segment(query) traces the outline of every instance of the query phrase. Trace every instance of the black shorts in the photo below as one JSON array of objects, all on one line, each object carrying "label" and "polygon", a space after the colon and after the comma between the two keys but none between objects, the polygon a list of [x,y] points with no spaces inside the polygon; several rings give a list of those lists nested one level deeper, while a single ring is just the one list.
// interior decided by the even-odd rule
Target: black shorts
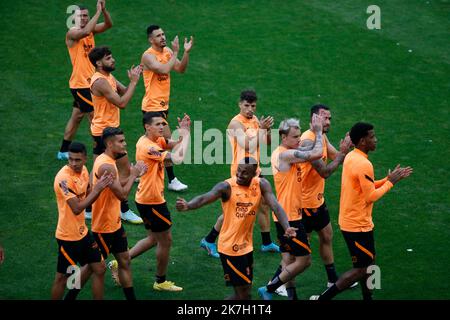
[{"label": "black shorts", "polygon": [[[102,154],[106,149],[106,147],[103,141],[102,136],[92,136],[92,137],[94,141],[93,154],[98,155]],[[116,159],[117,160],[127,155],[127,153],[123,153],[119,155],[118,155]]]},{"label": "black shorts", "polygon": [[120,253],[128,251],[128,247],[127,236],[124,228],[121,226],[117,231],[110,233],[99,233],[93,232],[94,237],[98,244],[101,252],[104,259],[106,259],[109,253]]},{"label": "black shorts", "polygon": [[140,215],[144,222],[144,225],[147,230],[149,229],[153,232],[162,232],[167,230],[171,228],[172,223],[170,213],[166,203],[160,204],[150,205],[144,204],[140,204],[136,202],[136,206],[140,214]]},{"label": "black shorts", "polygon": [[90,89],[88,88],[84,88],[80,89],[70,89],[71,92],[74,98],[73,106],[74,108],[78,108],[81,112],[85,113],[89,113],[93,111],[93,104]]},{"label": "black shorts", "polygon": [[289,253],[294,256],[306,256],[311,254],[311,249],[308,240],[306,232],[301,220],[294,221],[290,221],[289,224],[292,227],[297,228],[296,233],[297,234],[295,238],[288,238],[284,236],[285,231],[279,222],[275,222],[277,232],[277,236],[279,240],[280,244],[280,251]]},{"label": "black shorts", "polygon": [[68,241],[57,239],[58,247],[58,253],[57,272],[64,274],[71,274],[71,272],[68,272],[68,267],[72,265],[76,265],[78,263],[82,266],[86,265],[85,264],[101,262],[102,260],[101,254],[98,246],[94,238],[89,231],[86,236],[80,240],[76,241]]},{"label": "black shorts", "polygon": [[235,286],[251,285],[253,278],[253,251],[252,251],[244,255],[238,256],[231,256],[220,253],[220,257],[222,264],[224,272],[224,277],[226,286]]},{"label": "black shorts", "polygon": [[375,245],[373,231],[365,232],[349,232],[341,230],[352,258],[353,268],[364,268],[369,266],[373,264],[375,260]]},{"label": "black shorts", "polygon": [[302,222],[304,226],[307,233],[311,233],[313,230],[317,232],[321,230],[327,226],[330,222],[330,218],[328,209],[325,202],[318,208],[302,208]]}]

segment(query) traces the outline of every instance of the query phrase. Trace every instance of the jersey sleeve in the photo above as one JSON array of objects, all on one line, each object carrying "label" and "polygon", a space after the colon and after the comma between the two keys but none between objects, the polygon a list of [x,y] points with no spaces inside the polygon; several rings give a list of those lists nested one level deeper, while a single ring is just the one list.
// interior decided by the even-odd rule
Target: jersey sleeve
[{"label": "jersey sleeve", "polygon": [[388,177],[386,175],[386,177],[380,180],[376,180],[375,183],[375,188],[377,188],[381,187],[384,183],[388,181]]},{"label": "jersey sleeve", "polygon": [[383,184],[376,188],[374,177],[374,173],[372,165],[369,163],[365,163],[358,166],[357,171],[358,169],[358,177],[363,195],[366,202],[370,203],[371,202],[375,202],[379,199],[393,187],[393,184],[389,181],[386,180]]},{"label": "jersey sleeve", "polygon": [[57,180],[59,190],[58,191],[63,197],[66,202],[71,199],[78,196],[74,190],[75,190],[75,185],[73,180],[66,176],[62,176]]}]

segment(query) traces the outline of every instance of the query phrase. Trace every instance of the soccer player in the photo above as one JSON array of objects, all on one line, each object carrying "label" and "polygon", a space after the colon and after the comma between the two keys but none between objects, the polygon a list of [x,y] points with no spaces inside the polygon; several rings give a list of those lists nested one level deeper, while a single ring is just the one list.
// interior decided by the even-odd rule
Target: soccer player
[{"label": "soccer player", "polygon": [[[177,35],[172,42],[172,50],[166,46],[166,37],[164,32],[158,25],[150,25],[147,29],[147,36],[150,47],[142,55],[141,63],[143,66],[143,75],[145,87],[145,94],[142,101],[142,112],[160,112],[166,121],[168,120],[170,89],[170,72],[173,70],[179,73],[185,72],[189,62],[189,54],[193,44],[193,37],[191,36],[189,42],[184,38],[184,52],[181,61],[178,59],[179,47],[179,41]],[[189,187],[183,183],[174,175],[173,165],[170,161],[166,161],[165,165],[168,177],[168,190],[181,191]],[[164,128],[164,136],[167,140],[172,136],[169,125]]]},{"label": "soccer player", "polygon": [[188,202],[181,198],[177,198],[176,207],[179,211],[195,210],[218,199],[221,200],[223,212],[223,223],[218,242],[218,249],[224,272],[225,284],[234,286],[234,294],[227,299],[233,299],[246,300],[251,298],[251,290],[253,274],[253,230],[257,209],[263,199],[274,212],[278,219],[286,237],[296,237],[296,229],[289,226],[286,214],[274,196],[270,184],[265,178],[257,177],[258,162],[254,158],[245,157],[238,163],[236,175],[215,185],[209,192],[194,198]]},{"label": "soccer player", "polygon": [[[271,116],[258,118],[255,115],[257,104],[257,96],[255,91],[251,90],[246,90],[241,92],[239,104],[240,113],[231,120],[228,126],[227,132],[232,148],[231,177],[235,177],[239,161],[247,155],[259,160],[260,143],[265,143],[270,145],[271,141],[270,129],[273,125],[273,119]],[[270,234],[270,222],[269,209],[266,205],[262,204],[258,213],[258,221],[261,231],[262,242],[261,251],[266,252],[279,252],[279,248],[272,240]],[[211,257],[219,258],[215,242],[220,231],[223,221],[223,215],[220,215],[215,224],[207,236],[202,239],[200,243],[201,247],[205,249]],[[259,161],[258,163],[257,175],[260,175]]]},{"label": "soccer player", "polygon": [[335,283],[320,295],[311,296],[310,300],[330,300],[338,294],[348,288],[356,281],[360,281],[364,300],[372,300],[372,294],[367,285],[367,268],[375,262],[375,244],[373,230],[372,211],[374,202],[378,200],[393,187],[396,183],[410,175],[413,171],[411,167],[403,167],[399,165],[382,180],[375,180],[373,166],[368,157],[368,153],[376,149],[377,140],[373,125],[366,123],[359,122],[352,127],[350,133],[351,140],[355,146],[354,150],[348,153],[344,160],[342,174],[339,219],[339,225],[352,259],[353,268],[341,275]]},{"label": "soccer player", "polygon": [[[89,58],[96,71],[93,75],[91,81],[91,89],[94,107],[95,110],[91,125],[91,133],[94,140],[94,147],[93,152],[94,156],[94,160],[105,151],[105,145],[102,139],[102,133],[105,128],[110,127],[120,127],[120,110],[125,109],[134,94],[136,86],[142,72],[142,68],[140,65],[127,71],[130,82],[127,88],[117,80],[112,74],[115,69],[115,61],[109,48],[107,47],[95,47],[89,54]],[[125,151],[121,156],[116,159],[120,180],[123,186],[127,183],[129,176],[129,161],[127,153]],[[139,224],[143,223],[142,219],[139,217],[129,208],[127,199],[122,200],[120,210],[122,219],[135,224]],[[88,218],[90,218],[90,214],[87,214]]]},{"label": "soccer player", "polygon": [[280,244],[281,257],[282,257],[281,263],[268,285],[258,289],[258,293],[263,299],[268,300],[272,299],[272,295],[280,286],[285,285],[288,298],[292,300],[297,300],[297,296],[295,288],[295,277],[311,265],[311,251],[305,230],[301,222],[302,194],[301,163],[318,159],[322,156],[323,145],[322,132],[322,118],[314,113],[311,120],[311,131],[315,133],[315,138],[311,146],[300,148],[300,127],[299,120],[291,118],[281,122],[279,128],[279,133],[281,140],[281,144],[272,152],[271,163],[277,197],[280,204],[285,210],[288,216],[290,226],[297,228],[297,237],[290,239],[286,239],[283,235],[283,229],[275,217],[274,218]]},{"label": "soccer player", "polygon": [[0,264],[2,264],[4,260],[5,256],[3,247],[0,245]]},{"label": "soccer player", "polygon": [[[308,235],[309,240],[312,231],[316,231],[319,237],[319,252],[325,267],[328,279],[327,287],[330,287],[335,283],[338,277],[335,269],[332,245],[332,240],[333,232],[329,214],[324,197],[325,181],[343,162],[351,146],[351,141],[348,135],[340,142],[339,152],[329,141],[327,135],[329,131],[331,123],[331,111],[326,105],[315,105],[311,107],[311,118],[315,114],[320,115],[323,120],[322,142],[323,148],[321,159],[301,163],[302,191],[302,222]],[[316,135],[312,130],[306,130],[301,137],[301,147],[313,146]],[[327,163],[328,157],[333,161]]]},{"label": "soccer player", "polygon": [[108,127],[103,130],[102,140],[106,147],[105,151],[95,159],[93,170],[93,180],[94,184],[105,172],[113,176],[113,183],[103,192],[92,206],[92,230],[95,238],[98,244],[105,260],[111,251],[118,263],[118,275],[123,288],[124,293],[127,300],[134,300],[135,296],[133,287],[127,237],[124,229],[121,223],[120,210],[120,202],[126,200],[135,180],[135,179],[145,174],[147,167],[142,161],[137,161],[135,165],[130,165],[130,174],[127,181],[124,185],[120,182],[116,159],[122,156],[126,153],[126,145],[124,133],[120,128],[112,127]]},{"label": "soccer player", "polygon": [[[57,155],[58,160],[68,160],[68,148],[75,135],[80,124],[86,114],[90,123],[93,115],[93,105],[90,90],[90,82],[91,78],[94,73],[94,68],[88,58],[88,54],[95,45],[94,35],[103,32],[112,27],[112,20],[110,15],[105,6],[105,0],[99,0],[97,3],[97,9],[95,14],[89,21],[89,12],[87,8],[79,5],[75,12],[75,26],[68,31],[66,35],[66,43],[69,53],[73,69],[69,82],[70,90],[74,98],[72,113],[70,118],[66,126],[63,139],[60,150]],[[105,18],[103,23],[97,23],[101,13]]]},{"label": "soccer player", "polygon": [[[141,177],[135,199],[138,210],[145,224],[148,236],[137,243],[130,251],[131,260],[156,245],[156,254],[157,266],[153,289],[160,291],[181,291],[182,287],[176,286],[174,282],[166,280],[169,259],[172,240],[171,227],[172,223],[170,213],[164,195],[164,162],[171,161],[177,164],[182,162],[184,156],[187,152],[190,133],[190,118],[186,114],[181,121],[178,117],[180,140],[165,140],[164,135],[164,129],[167,124],[160,112],[146,112],[143,118],[145,133],[138,141],[136,145],[136,160],[144,162],[148,167],[147,173]],[[111,270],[114,281],[119,285],[122,283],[117,279],[117,262],[111,261],[108,266]]]},{"label": "soccer player", "polygon": [[[58,244],[58,256],[57,271],[53,285],[51,295],[52,299],[62,299],[65,290],[67,278],[70,273],[69,266],[74,266],[78,263],[82,266],[88,265],[81,274],[80,285],[85,283],[92,273],[92,291],[94,299],[103,299],[105,265],[97,244],[85,224],[84,211],[86,207],[94,202],[105,188],[109,186],[113,180],[112,176],[107,173],[103,173],[89,193],[89,175],[85,164],[87,160],[86,153],[86,148],[82,143],[72,142],[69,146],[69,156],[68,163],[57,174],[54,180],[54,189],[56,197],[59,217],[55,236]],[[74,299],[81,288],[72,288],[66,296],[66,299]]]}]

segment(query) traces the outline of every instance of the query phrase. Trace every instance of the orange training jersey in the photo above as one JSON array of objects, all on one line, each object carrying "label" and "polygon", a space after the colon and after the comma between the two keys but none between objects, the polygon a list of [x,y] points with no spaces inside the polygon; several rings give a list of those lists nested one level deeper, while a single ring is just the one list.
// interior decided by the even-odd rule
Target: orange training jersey
[{"label": "orange training jersey", "polygon": [[89,88],[91,78],[95,71],[94,67],[90,61],[88,55],[92,48],[96,47],[95,46],[94,36],[92,32],[89,35],[79,40],[75,41],[73,46],[68,48],[69,53],[73,69],[69,82],[69,87],[73,89],[84,88]]},{"label": "orange training jersey", "polygon": [[345,158],[343,165],[340,200],[339,221],[340,229],[349,232],[367,232],[372,230],[374,226],[372,219],[372,215],[373,203],[380,198],[394,186],[387,178],[377,181],[374,180],[374,173],[372,164],[368,159],[368,155],[356,148],[353,151],[349,152]]},{"label": "orange training jersey", "polygon": [[[289,221],[293,221],[300,220],[302,216],[301,214],[302,202],[302,177],[301,179],[302,172],[300,163],[292,163],[289,170],[284,172],[279,170],[279,154],[290,149],[280,145],[273,152],[271,158],[271,165],[274,178],[274,183],[278,201],[287,214]],[[274,221],[278,221],[274,213],[273,215]]]},{"label": "orange training jersey", "polygon": [[161,137],[155,142],[144,135],[138,141],[136,145],[136,161],[142,160],[147,164],[148,168],[147,172],[140,178],[140,182],[137,189],[135,199],[138,204],[161,204],[165,202],[164,195],[164,160],[169,152],[165,151],[167,147],[164,137]]},{"label": "orange training jersey", "polygon": [[[257,174],[258,176],[260,172],[259,161],[259,145],[253,155],[247,152],[239,145],[236,137],[230,137],[230,142],[232,149],[232,154],[233,156],[231,166],[231,177],[234,177],[236,174],[238,165],[240,160],[246,157],[250,156],[254,158],[258,162]],[[244,127],[244,132],[248,137],[252,137],[257,135],[260,127],[259,122],[256,116],[251,119],[247,118],[238,113],[231,121],[237,121],[241,123]]]},{"label": "orange training jersey", "polygon": [[[91,132],[93,136],[101,136],[103,131],[107,127],[120,127],[120,109],[116,106],[108,101],[105,96],[96,96],[92,93],[92,98],[94,109],[94,114],[91,125]],[[92,77],[91,84],[91,88],[95,81],[101,78],[105,79],[109,84],[113,90],[117,92],[117,85],[116,80],[112,74],[106,76],[96,71]]]},{"label": "orange training jersey", "polygon": [[[324,199],[325,179],[320,176],[314,168],[310,162],[301,163],[302,175],[302,198],[303,208],[318,208],[324,203]],[[310,130],[308,130],[303,133],[301,137],[301,141],[306,140],[310,140],[314,142],[316,138],[315,133]],[[322,138],[323,148],[322,159],[326,164],[327,160],[327,140],[325,134],[323,134]]]},{"label": "orange training jersey", "polygon": [[260,179],[256,177],[252,179],[250,186],[241,186],[237,184],[235,176],[224,181],[231,185],[231,194],[229,200],[225,202],[222,201],[223,218],[224,218],[222,227],[220,231],[218,242],[218,251],[224,254],[232,256],[241,256],[253,251],[253,228],[257,211],[261,200]]},{"label": "orange training jersey", "polygon": [[[142,103],[142,110],[146,112],[153,111],[166,111],[169,107],[170,85],[170,73],[166,74],[158,74],[150,70],[144,70],[143,75],[145,90],[145,94]],[[168,48],[163,48],[163,52],[159,52],[150,47],[144,54],[153,54],[160,63],[165,64],[172,58],[172,54]]]},{"label": "orange training jersey", "polygon": [[86,197],[86,193],[89,182],[89,175],[85,166],[79,175],[66,164],[56,175],[54,182],[54,189],[56,197],[59,215],[57,227],[55,235],[57,239],[68,241],[77,241],[83,238],[87,234],[88,230],[85,222],[84,211],[77,215],[74,214],[67,202],[69,200],[76,197],[82,200]]},{"label": "orange training jersey", "polygon": [[[92,206],[92,231],[99,233],[113,233],[121,227],[120,204],[121,201],[116,197],[111,189],[107,186],[102,192]],[[116,161],[104,153],[96,158],[93,168],[93,184],[95,185],[97,181],[100,177],[99,172],[99,168],[104,164],[109,164],[113,166],[115,171],[116,179],[118,179],[118,171],[116,165]]]}]

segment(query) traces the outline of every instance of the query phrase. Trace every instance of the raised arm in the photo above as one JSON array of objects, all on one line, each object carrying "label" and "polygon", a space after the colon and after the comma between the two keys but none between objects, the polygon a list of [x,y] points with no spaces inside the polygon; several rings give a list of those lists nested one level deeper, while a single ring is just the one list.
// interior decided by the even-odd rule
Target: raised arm
[{"label": "raised arm", "polygon": [[373,167],[368,164],[357,169],[359,173],[358,176],[361,187],[361,190],[366,201],[368,203],[374,202],[378,200],[393,187],[394,184],[407,177],[412,173],[412,168],[408,167],[401,168],[399,165],[389,174],[387,178],[383,184],[378,184],[380,187],[376,187],[374,179]]},{"label": "raised arm", "polygon": [[187,152],[188,147],[190,139],[190,123],[191,125],[190,117],[185,113],[184,116],[181,120],[178,116],[178,124],[176,132],[180,135],[178,141],[170,140],[169,139],[168,146],[171,150],[172,148],[172,152],[168,154],[166,158],[171,160],[175,164],[181,164]]},{"label": "raised arm", "polygon": [[97,182],[97,184],[93,187],[91,192],[87,196],[84,200],[80,200],[77,196],[67,200],[69,206],[75,215],[82,213],[84,209],[91,205],[98,197],[103,190],[113,182],[113,177],[109,173],[105,172]]},{"label": "raised arm", "polygon": [[271,144],[271,131],[270,131],[274,123],[274,120],[272,116],[264,117],[263,115],[259,120],[260,127],[259,134],[259,141],[262,141],[269,145]]},{"label": "raised arm", "polygon": [[236,139],[236,143],[246,152],[252,154],[256,152],[258,145],[258,131],[253,136],[244,131],[244,126],[240,122],[232,120],[227,129],[227,135],[232,139]]},{"label": "raised arm", "polygon": [[142,63],[145,69],[145,70],[149,70],[154,72],[158,74],[168,74],[173,69],[176,62],[177,62],[177,58],[179,49],[179,45],[178,36],[176,36],[172,42],[172,55],[169,61],[164,64],[159,62],[155,56],[147,53],[143,55],[142,59]]},{"label": "raised arm", "polygon": [[289,226],[289,222],[286,213],[277,200],[274,195],[270,183],[264,178],[260,178],[260,186],[263,198],[272,210],[276,216],[279,222],[285,231],[285,236],[292,237],[296,236],[295,228]]},{"label": "raised arm", "polygon": [[323,153],[322,130],[322,120],[320,116],[313,114],[311,125],[312,129],[315,134],[315,141],[313,147],[309,150],[305,150],[301,148],[288,150],[280,154],[280,161],[282,162],[291,163],[304,162],[316,160],[321,158]]},{"label": "raised arm", "polygon": [[98,1],[97,4],[97,10],[95,14],[87,24],[84,28],[78,29],[80,28],[72,28],[67,32],[66,37],[66,41],[68,46],[71,47],[73,46],[74,42],[88,36],[91,32],[94,32],[94,30],[100,15],[102,11],[101,7],[102,5],[100,1]]},{"label": "raised arm", "polygon": [[94,29],[94,33],[101,33],[109,29],[113,26],[113,23],[109,12],[107,11],[105,2],[107,1],[105,0],[100,0],[102,5],[102,13],[104,17],[104,21],[105,22],[96,24]]},{"label": "raised arm", "polygon": [[211,203],[215,201],[220,198],[224,201],[227,201],[229,198],[231,193],[231,189],[229,184],[225,182],[220,182],[213,187],[210,191],[204,194],[198,196],[194,198],[188,202],[182,198],[177,198],[176,205],[176,209],[179,211],[183,211],[194,210]]},{"label": "raised arm", "polygon": [[142,176],[147,170],[147,166],[142,161],[138,161],[135,165],[131,165],[130,170],[130,175],[126,184],[123,187],[121,184],[115,170],[113,166],[109,164],[104,164],[100,166],[99,171],[99,175],[102,176],[106,173],[110,174],[113,178],[113,182],[108,186],[117,198],[121,201],[127,200],[130,191],[136,178]]},{"label": "raised arm", "polygon": [[180,73],[184,73],[186,69],[189,62],[189,53],[192,48],[194,40],[192,36],[191,35],[189,43],[185,37],[184,39],[184,51],[183,56],[181,62],[177,59],[175,63],[173,68],[176,72]]},{"label": "raised arm", "polygon": [[108,101],[116,106],[121,109],[125,108],[131,99],[133,95],[142,70],[141,66],[138,66],[129,70],[128,71],[128,76],[130,80],[129,86],[125,90],[122,84],[118,83],[118,86],[122,92],[125,91],[121,97],[117,92],[116,93],[105,79],[101,79],[96,80],[92,86],[92,93],[97,96],[104,96]]},{"label": "raised arm", "polygon": [[[347,153],[348,153],[350,148],[352,144],[349,136],[347,134],[344,139],[340,141],[340,151],[335,154],[333,161],[327,164],[323,159],[314,160],[311,163],[314,168],[321,177],[325,179],[329,177],[343,162]],[[325,142],[329,143],[327,138]],[[307,141],[309,140],[304,140]]]}]

